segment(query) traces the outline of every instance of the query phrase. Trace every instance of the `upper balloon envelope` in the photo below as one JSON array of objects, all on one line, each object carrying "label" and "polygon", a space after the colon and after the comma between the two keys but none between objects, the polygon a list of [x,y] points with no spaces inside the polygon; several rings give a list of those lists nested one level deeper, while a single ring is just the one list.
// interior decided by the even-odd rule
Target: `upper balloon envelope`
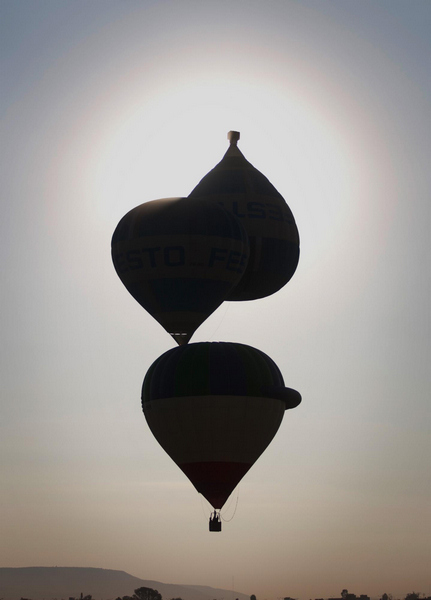
[{"label": "upper balloon envelope", "polygon": [[230,293],[227,299],[236,301],[257,299],[275,293],[287,283],[295,272],[299,258],[299,235],[292,212],[281,195],[265,176],[249,163],[237,147],[239,132],[229,132],[230,146],[223,158],[200,182],[188,196],[194,198],[214,200],[230,211],[242,222],[250,240],[250,256],[247,268],[240,282]]},{"label": "upper balloon envelope", "polygon": [[191,481],[197,490],[218,510],[222,507],[238,483],[270,443],[279,428],[286,409],[295,407],[302,401],[299,393],[284,386],[283,378],[276,364],[264,353],[252,347],[235,343],[212,343],[206,342],[184,346],[168,351],[155,361],[148,371],[143,384],[142,397],[143,411],[152,432],[160,444]]},{"label": "upper balloon envelope", "polygon": [[171,198],[151,201],[134,208],[121,219],[112,237],[112,257],[116,271],[125,286],[132,295],[174,338],[179,344],[187,343],[200,324],[218,307],[241,278],[246,268],[249,252],[247,236],[240,222],[231,214],[216,203],[203,203],[197,199]]}]

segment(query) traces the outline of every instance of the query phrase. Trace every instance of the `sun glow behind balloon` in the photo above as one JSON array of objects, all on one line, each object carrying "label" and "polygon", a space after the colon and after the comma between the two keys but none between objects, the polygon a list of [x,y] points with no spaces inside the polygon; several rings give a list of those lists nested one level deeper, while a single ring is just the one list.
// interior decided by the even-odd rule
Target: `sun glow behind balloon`
[{"label": "sun glow behind balloon", "polygon": [[[239,147],[246,158],[271,181],[283,196],[293,212],[300,232],[301,250],[300,266],[303,277],[310,270],[318,272],[322,255],[327,261],[340,245],[346,248],[343,275],[353,272],[349,251],[363,244],[363,231],[375,227],[383,248],[387,222],[382,214],[378,220],[371,216],[373,199],[366,192],[362,175],[366,160],[364,138],[359,123],[345,121],[341,99],[336,103],[337,91],[326,84],[325,94],[317,95],[303,84],[302,79],[292,80],[288,88],[269,78],[258,85],[230,76],[219,75],[216,79],[205,76],[172,82],[156,94],[146,95],[133,81],[111,105],[112,118],[91,158],[97,157],[98,168],[92,175],[93,192],[103,221],[114,223],[127,211],[144,202],[164,197],[187,196],[205,174],[221,160],[228,147],[227,132],[232,129],[242,132]],[[359,266],[349,281],[349,288],[354,295],[369,276],[369,271]],[[363,245],[363,264],[369,264],[373,258],[373,246]],[[327,290],[335,286],[341,274],[333,272],[333,281],[327,281]],[[113,105],[122,110],[113,111]]]},{"label": "sun glow behind balloon", "polygon": [[[56,154],[51,166],[53,177],[48,181],[53,190],[46,197],[57,198],[57,179],[64,183],[62,194],[70,194],[70,213],[67,217],[53,205],[50,214],[53,235],[58,239],[58,247],[73,229],[82,231],[83,218],[76,210],[74,202],[77,194],[96,208],[101,235],[106,224],[110,230],[126,212],[145,202],[160,198],[187,196],[205,174],[220,161],[228,147],[227,132],[231,129],[241,131],[239,147],[246,158],[271,181],[292,209],[300,232],[301,248],[300,266],[303,276],[310,269],[320,271],[319,262],[324,255],[325,260],[341,246],[350,249],[363,243],[363,230],[373,227],[383,241],[387,214],[375,220],[362,174],[367,163],[367,130],[372,129],[373,117],[369,117],[368,127],[363,126],[364,120],[352,121],[348,116],[345,93],[329,80],[324,82],[311,65],[304,62],[286,63],[284,77],[280,77],[281,63],[274,72],[262,73],[257,66],[256,79],[241,76],[230,67],[222,69],[223,55],[219,57],[220,68],[209,71],[198,60],[189,75],[175,67],[191,58],[179,54],[174,61],[153,67],[150,79],[154,85],[143,85],[139,67],[132,68],[115,87],[108,80],[89,85],[91,100],[64,136],[62,154]],[[373,246],[363,245],[364,262],[372,261]],[[351,286],[352,293],[363,284],[357,275]],[[251,54],[244,65],[244,72],[250,72]],[[345,272],[352,269],[345,251]]]},{"label": "sun glow behind balloon", "polygon": [[98,195],[105,208],[116,209],[116,214],[145,201],[162,197],[187,195],[197,183],[222,157],[228,146],[226,135],[231,128],[241,132],[240,147],[247,159],[266,175],[286,198],[293,197],[307,204],[334,194],[334,177],[338,194],[345,194],[352,176],[352,151],[338,131],[334,131],[319,108],[294,92],[294,84],[291,93],[266,85],[260,87],[221,78],[217,81],[184,82],[183,86],[154,97],[139,104],[136,100],[123,106],[99,149]]},{"label": "sun glow behind balloon", "polygon": [[[257,79],[239,76],[232,68],[209,70],[199,64],[189,75],[176,68],[174,63],[153,68],[152,85],[143,85],[139,69],[136,65],[115,85],[104,79],[88,84],[86,105],[74,114],[60,135],[62,150],[54,153],[46,182],[45,199],[52,198],[48,211],[51,233],[59,249],[65,239],[69,240],[70,255],[61,257],[71,277],[74,271],[76,232],[81,236],[103,236],[105,226],[111,229],[127,211],[145,202],[159,198],[187,196],[205,174],[221,160],[228,147],[227,132],[232,129],[242,132],[239,147],[246,158],[273,183],[293,211],[299,229],[302,249],[300,263],[304,274],[309,264],[314,269],[321,255],[334,246],[334,239],[341,235],[346,239],[357,224],[367,199],[357,202],[362,190],[356,185],[364,159],[361,146],[351,131],[359,132],[359,124],[344,121],[338,89],[320,81],[306,64],[287,65],[291,75],[288,82],[272,73],[260,73]],[[87,204],[95,208],[99,233],[95,232],[93,223],[84,218]],[[68,201],[66,214],[56,201],[59,194]],[[91,285],[86,279],[81,284],[86,291]],[[176,63],[187,62],[180,53]],[[244,72],[250,71],[250,64],[244,64]],[[81,198],[82,203],[77,207],[75,198]]]}]

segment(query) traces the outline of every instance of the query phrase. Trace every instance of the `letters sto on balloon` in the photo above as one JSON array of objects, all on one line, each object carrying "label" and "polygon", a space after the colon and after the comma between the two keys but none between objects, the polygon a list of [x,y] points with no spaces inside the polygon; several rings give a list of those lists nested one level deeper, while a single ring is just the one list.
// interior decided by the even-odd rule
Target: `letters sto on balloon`
[{"label": "letters sto on balloon", "polygon": [[180,344],[187,343],[197,328],[224,300],[244,274],[249,255],[249,244],[247,235],[239,220],[216,203],[187,198],[171,198],[151,201],[134,208],[121,219],[112,237],[112,258],[118,275],[129,292],[172,336]]}]

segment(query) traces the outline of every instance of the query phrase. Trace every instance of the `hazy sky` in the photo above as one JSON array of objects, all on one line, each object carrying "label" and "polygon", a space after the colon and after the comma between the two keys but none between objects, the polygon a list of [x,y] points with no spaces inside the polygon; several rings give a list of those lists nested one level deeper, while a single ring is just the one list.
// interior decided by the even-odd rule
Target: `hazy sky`
[{"label": "hazy sky", "polygon": [[[427,0],[332,1],[256,0],[131,0],[43,1],[1,0],[1,111],[2,123],[1,226],[2,369],[0,566],[89,566],[123,570],[145,579],[230,588],[268,600],[284,596],[307,598],[337,596],[344,587],[357,594],[401,596],[413,590],[431,594],[430,375],[430,198],[431,2]],[[287,413],[275,440],[238,487],[222,514],[233,518],[218,535],[208,533],[209,506],[152,437],[140,408],[140,388],[148,367],[161,354],[175,345],[166,332],[132,299],[116,275],[110,257],[110,238],[121,216],[147,199],[186,195],[226,152],[228,129],[241,130],[240,148],[247,159],[270,179],[292,208],[301,235],[301,258],[295,277],[278,293],[262,301],[223,304],[196,333],[192,341],[217,340],[247,343],[267,353],[279,365],[287,385],[302,392],[302,406]]]}]

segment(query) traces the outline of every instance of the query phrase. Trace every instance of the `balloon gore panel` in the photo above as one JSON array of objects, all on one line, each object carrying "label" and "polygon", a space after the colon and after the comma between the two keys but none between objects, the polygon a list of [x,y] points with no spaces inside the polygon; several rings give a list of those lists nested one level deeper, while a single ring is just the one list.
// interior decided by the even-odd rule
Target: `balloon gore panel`
[{"label": "balloon gore panel", "polygon": [[222,507],[239,482],[251,467],[253,464],[229,462],[198,462],[181,464],[180,468],[194,485],[197,491],[203,495],[210,503],[213,507],[218,509]]},{"label": "balloon gore panel", "polygon": [[158,358],[150,368],[144,381],[142,397],[143,402],[168,397],[212,394],[213,395],[233,395],[261,397],[272,397],[266,390],[271,385],[273,390],[286,390],[281,372],[273,360],[263,352],[247,345],[228,342],[201,342],[169,350]]}]

